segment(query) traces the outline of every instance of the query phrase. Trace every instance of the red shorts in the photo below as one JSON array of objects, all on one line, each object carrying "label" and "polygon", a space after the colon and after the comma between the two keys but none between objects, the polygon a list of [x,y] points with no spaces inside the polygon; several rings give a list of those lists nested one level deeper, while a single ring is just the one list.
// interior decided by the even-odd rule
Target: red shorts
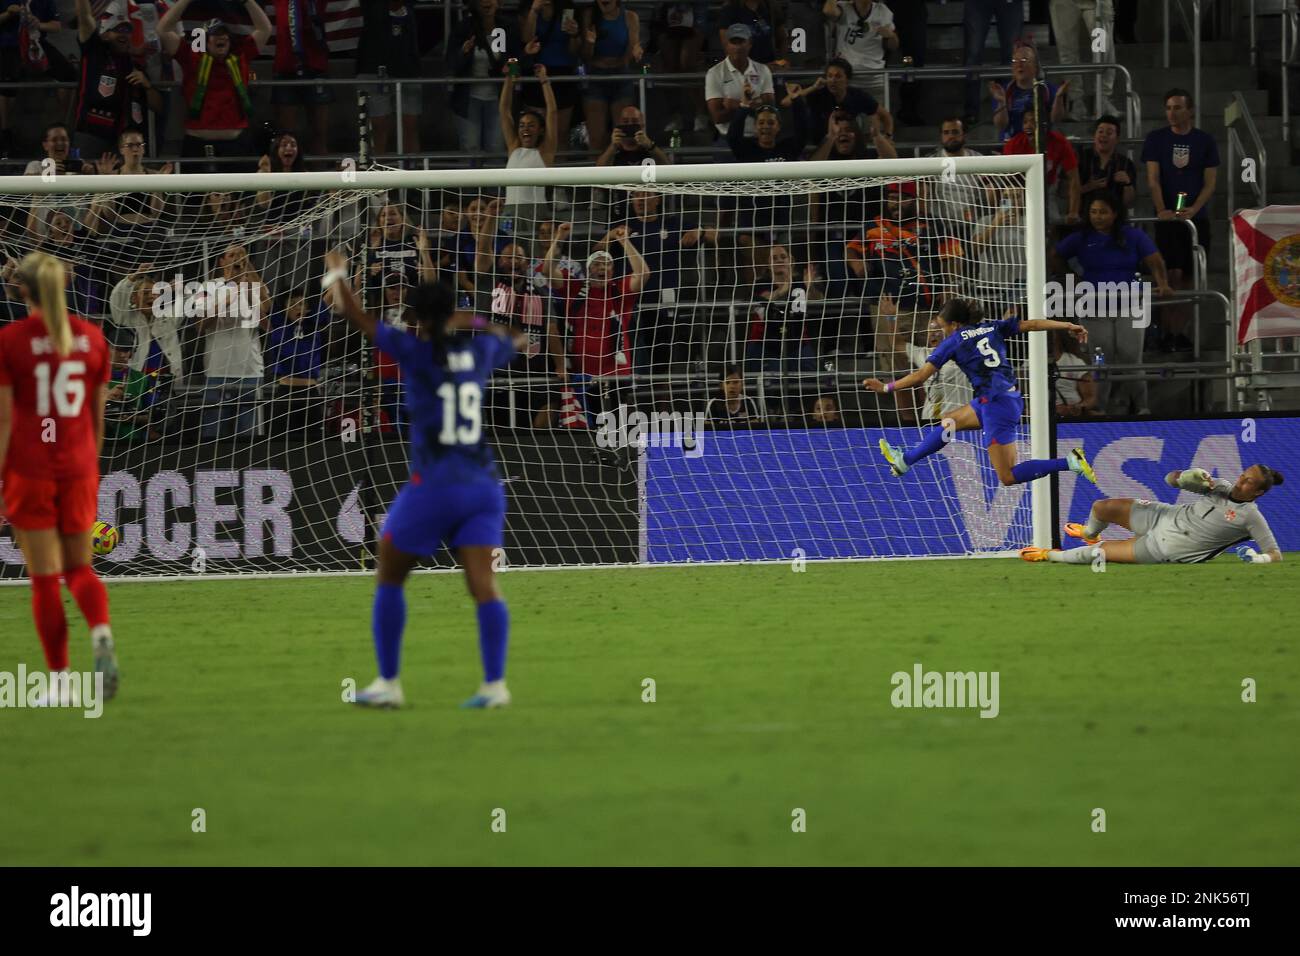
[{"label": "red shorts", "polygon": [[62,535],[73,535],[91,530],[97,518],[99,476],[59,480],[27,477],[10,471],[5,477],[2,489],[5,513],[10,523],[21,530],[42,530],[56,528]]}]

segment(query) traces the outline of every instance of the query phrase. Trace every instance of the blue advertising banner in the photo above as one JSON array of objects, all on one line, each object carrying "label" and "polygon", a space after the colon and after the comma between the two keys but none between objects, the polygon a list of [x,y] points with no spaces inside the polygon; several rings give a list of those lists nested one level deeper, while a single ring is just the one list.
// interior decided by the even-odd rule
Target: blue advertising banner
[{"label": "blue advertising banner", "polygon": [[[892,477],[877,448],[880,437],[905,446],[917,441],[917,429],[837,429],[704,433],[701,452],[689,457],[678,447],[650,447],[645,450],[644,554],[651,563],[957,555],[1010,551],[1031,542],[1030,497],[1026,486],[1000,487],[975,432],[962,433],[940,453],[914,467],[902,480]],[[1283,550],[1300,550],[1300,417],[1180,421],[1062,423],[1058,429],[1058,450],[1081,445],[1097,470],[1098,487],[1067,471],[1060,475],[1060,520],[1085,520],[1094,499],[1128,497],[1177,503],[1194,497],[1163,484],[1167,472],[1198,465],[1218,477],[1234,478],[1253,463],[1266,463],[1291,479],[1259,501]],[[1126,537],[1124,529],[1111,529],[1106,536]],[[1021,459],[1028,457],[1027,441],[1020,443]]]}]

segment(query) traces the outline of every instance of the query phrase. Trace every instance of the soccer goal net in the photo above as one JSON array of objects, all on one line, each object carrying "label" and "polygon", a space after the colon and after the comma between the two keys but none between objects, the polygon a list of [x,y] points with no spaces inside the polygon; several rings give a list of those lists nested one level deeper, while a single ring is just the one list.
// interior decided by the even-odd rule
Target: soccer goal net
[{"label": "soccer goal net", "polygon": [[[977,432],[955,432],[940,452],[894,479],[877,449],[881,437],[904,447],[971,397],[965,378],[952,364],[923,388],[877,396],[861,386],[869,376],[889,381],[921,365],[940,338],[934,315],[954,295],[974,300],[989,318],[1041,316],[1044,223],[1037,156],[611,168],[8,178],[1,192],[4,322],[26,314],[12,272],[23,255],[39,249],[65,261],[73,311],[102,325],[113,354],[99,516],[119,528],[121,544],[99,564],[107,573],[141,575],[340,571],[368,568],[388,504],[409,474],[401,371],[330,310],[319,289],[326,251],[342,250],[364,304],[388,323],[406,326],[405,301],[416,283],[441,280],[456,287],[461,307],[527,331],[528,347],[494,378],[481,415],[510,500],[503,567],[948,556],[1003,553],[1048,538],[1049,489],[999,486]],[[1049,453],[1045,335],[1014,337],[1008,355],[1026,395],[1020,455]],[[19,553],[6,532],[0,534],[0,575],[21,574]],[[445,550],[431,564],[453,565]]]}]

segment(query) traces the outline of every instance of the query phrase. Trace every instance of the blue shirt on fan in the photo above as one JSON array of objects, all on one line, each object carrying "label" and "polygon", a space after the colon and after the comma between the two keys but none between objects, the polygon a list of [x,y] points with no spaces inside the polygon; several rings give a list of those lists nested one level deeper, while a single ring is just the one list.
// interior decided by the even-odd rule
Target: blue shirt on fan
[{"label": "blue shirt on fan", "polygon": [[1154,241],[1141,229],[1127,225],[1122,228],[1123,240],[1122,246],[1109,234],[1090,229],[1086,232],[1073,232],[1056,245],[1057,254],[1066,259],[1077,259],[1083,271],[1083,280],[1091,282],[1133,282],[1142,261],[1157,251]]},{"label": "blue shirt on fan", "polygon": [[1008,319],[983,322],[977,325],[963,326],[944,339],[926,361],[940,369],[949,360],[953,360],[969,379],[976,399],[985,399],[1016,391],[1017,387],[1016,377],[1007,358],[1004,338],[1018,333],[1020,321],[1018,317]]},{"label": "blue shirt on fan", "polygon": [[433,343],[380,322],[375,331],[375,344],[395,361],[402,370],[412,446],[411,470],[423,482],[446,484],[496,480],[496,466],[490,447],[483,441],[484,396],[487,382],[495,368],[506,366],[517,355],[512,341],[494,334],[458,335],[447,343],[445,362],[435,355]]}]

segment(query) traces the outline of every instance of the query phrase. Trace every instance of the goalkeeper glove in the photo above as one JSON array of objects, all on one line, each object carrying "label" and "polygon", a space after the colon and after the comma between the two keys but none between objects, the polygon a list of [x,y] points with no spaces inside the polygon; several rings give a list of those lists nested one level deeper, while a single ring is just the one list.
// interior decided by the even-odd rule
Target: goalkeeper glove
[{"label": "goalkeeper glove", "polygon": [[1271,563],[1272,559],[1270,555],[1257,552],[1255,549],[1248,545],[1243,545],[1236,549],[1236,553],[1244,563]]},{"label": "goalkeeper glove", "polygon": [[1212,480],[1208,472],[1201,468],[1191,468],[1179,472],[1176,482],[1174,478],[1175,472],[1169,473],[1166,477],[1167,484],[1189,492],[1204,493],[1210,489]]}]

